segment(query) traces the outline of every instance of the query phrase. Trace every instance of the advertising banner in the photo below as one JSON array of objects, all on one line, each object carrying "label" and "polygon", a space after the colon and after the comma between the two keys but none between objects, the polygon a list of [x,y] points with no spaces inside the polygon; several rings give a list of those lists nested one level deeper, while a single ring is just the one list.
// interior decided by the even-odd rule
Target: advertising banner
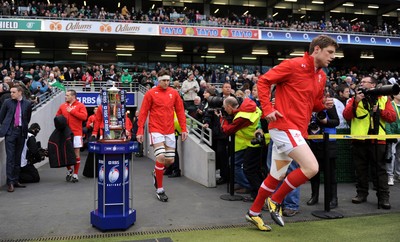
[{"label": "advertising banner", "polygon": [[350,35],[350,44],[365,45],[379,46],[383,46],[400,47],[400,38],[396,37],[373,36],[357,35]]},{"label": "advertising banner", "polygon": [[246,29],[219,27],[210,27],[188,26],[166,25],[159,25],[159,34],[165,36],[190,37],[218,38],[241,39],[249,39],[253,40],[255,39],[259,39],[259,30],[253,29]]},{"label": "advertising banner", "polygon": [[27,20],[9,19],[0,19],[0,30],[5,31],[28,31],[26,30],[32,31],[37,30],[35,31],[40,31],[41,29],[41,20]]},{"label": "advertising banner", "polygon": [[129,23],[123,22],[106,22],[88,21],[84,21],[50,20],[43,20],[43,31],[52,32],[75,33],[105,34],[113,34],[136,35],[158,35],[158,25],[152,24]]},{"label": "advertising banner", "polygon": [[[77,92],[77,100],[82,103],[87,107],[95,107],[101,104],[101,98],[99,93],[97,92]],[[135,101],[135,94],[126,92],[125,95],[126,100],[125,101],[125,105],[129,107],[136,106]]]},{"label": "advertising banner", "polygon": [[400,38],[396,37],[375,36],[371,35],[344,34],[334,33],[312,32],[283,31],[276,30],[261,30],[261,40],[274,41],[280,41],[303,42],[311,42],[312,39],[319,35],[324,34],[329,36],[336,40],[340,44],[351,44],[362,45],[381,46],[396,47],[400,47]]}]

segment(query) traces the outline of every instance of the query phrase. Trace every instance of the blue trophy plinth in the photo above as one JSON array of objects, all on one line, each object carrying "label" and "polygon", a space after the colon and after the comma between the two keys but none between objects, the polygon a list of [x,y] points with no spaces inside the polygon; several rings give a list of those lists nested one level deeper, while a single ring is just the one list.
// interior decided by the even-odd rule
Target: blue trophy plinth
[{"label": "blue trophy plinth", "polygon": [[136,219],[136,211],[129,206],[130,194],[130,181],[129,177],[132,170],[130,167],[129,162],[132,158],[132,152],[136,152],[138,150],[138,146],[137,142],[114,142],[110,143],[90,142],[89,145],[89,151],[95,153],[95,162],[98,162],[98,169],[97,190],[97,209],[95,200],[95,209],[91,212],[91,224],[99,229],[103,231],[110,230],[125,230],[135,223]]}]

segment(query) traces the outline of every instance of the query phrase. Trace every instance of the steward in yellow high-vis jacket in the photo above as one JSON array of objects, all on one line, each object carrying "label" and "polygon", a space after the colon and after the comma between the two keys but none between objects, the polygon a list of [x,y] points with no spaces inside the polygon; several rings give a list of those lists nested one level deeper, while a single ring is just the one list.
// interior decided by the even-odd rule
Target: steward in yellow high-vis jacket
[{"label": "steward in yellow high-vis jacket", "polygon": [[[251,192],[251,196],[254,200],[257,195],[259,187],[264,179],[261,170],[261,161],[260,157],[261,153],[261,148],[260,144],[252,144],[251,141],[254,137],[254,134],[258,126],[262,112],[257,106],[255,102],[248,98],[245,98],[239,106],[238,100],[234,97],[229,97],[224,100],[223,106],[228,115],[233,116],[233,121],[229,124],[224,118],[221,124],[223,131],[226,135],[230,135],[235,134],[235,183],[237,183],[243,187],[248,187]],[[247,177],[248,185],[246,183],[246,179]],[[245,177],[242,176],[244,172]]]},{"label": "steward in yellow high-vis jacket", "polygon": [[[353,140],[352,149],[352,154],[356,172],[357,194],[351,201],[356,204],[366,202],[368,194],[369,183],[369,165],[371,166],[372,180],[377,189],[378,207],[385,209],[390,209],[389,195],[388,176],[386,170],[385,152],[386,148],[385,138],[377,139],[357,139]],[[351,121],[351,135],[386,135],[385,126],[387,122],[390,123],[396,121],[396,114],[387,96],[380,96],[378,97],[369,95],[359,90],[355,96],[349,100],[343,112],[343,116],[347,121]],[[363,78],[360,83],[360,89],[369,90],[375,88],[377,84],[377,79],[368,76]]]}]

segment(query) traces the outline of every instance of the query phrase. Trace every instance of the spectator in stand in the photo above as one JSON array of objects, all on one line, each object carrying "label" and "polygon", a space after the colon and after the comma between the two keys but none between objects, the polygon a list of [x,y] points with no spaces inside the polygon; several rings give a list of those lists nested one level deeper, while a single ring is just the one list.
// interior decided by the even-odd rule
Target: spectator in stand
[{"label": "spectator in stand", "polygon": [[349,87],[350,95],[350,97],[353,97],[355,94],[355,90],[351,87],[354,82],[351,76],[347,76],[344,80],[345,84]]},{"label": "spectator in stand", "polygon": [[10,86],[8,81],[6,80],[5,79],[3,83],[0,83],[0,110],[2,105],[6,99],[11,98]]},{"label": "spectator in stand", "polygon": [[75,81],[82,81],[82,76],[83,78],[84,73],[82,72],[80,67],[78,67],[76,68],[75,77]]},{"label": "spectator in stand", "polygon": [[10,71],[12,70],[10,69],[15,69],[16,63],[12,57],[10,57],[7,61],[5,65],[6,68]]},{"label": "spectator in stand", "polygon": [[30,88],[31,93],[38,96],[39,93],[39,95],[44,93],[48,91],[49,88],[47,84],[49,80],[50,82],[54,80],[54,75],[55,74],[51,73],[49,78],[48,81],[46,81],[41,78],[37,75],[36,75],[31,83]]},{"label": "spectator in stand", "polygon": [[70,82],[75,80],[75,75],[74,70],[75,69],[71,68],[67,71],[69,72],[64,73],[64,77],[65,81]]},{"label": "spectator in stand", "polygon": [[101,19],[106,19],[107,13],[104,8],[105,7],[101,7],[101,9],[98,15],[98,18]]},{"label": "spectator in stand", "polygon": [[18,80],[23,80],[25,78],[25,74],[24,69],[23,67],[20,67],[18,71],[17,70],[15,79]]},{"label": "spectator in stand", "polygon": [[84,76],[82,76],[82,81],[85,82],[85,89],[86,91],[88,87],[90,91],[91,82],[92,84],[93,80],[93,76],[88,72],[90,71],[86,71]]},{"label": "spectator in stand", "polygon": [[128,69],[124,69],[123,75],[121,77],[121,81],[123,86],[128,87],[129,87],[129,86],[132,82],[132,75],[129,74]]},{"label": "spectator in stand", "polygon": [[94,5],[94,6],[91,12],[91,17],[89,18],[97,19],[100,11],[98,7],[96,6],[98,5]]},{"label": "spectator in stand", "polygon": [[0,77],[0,80],[4,80],[4,77],[8,76],[8,72],[7,69],[2,69]]},{"label": "spectator in stand", "polygon": [[189,113],[194,111],[196,110],[194,106],[194,99],[197,95],[197,93],[199,90],[200,89],[198,83],[194,80],[194,76],[192,72],[189,72],[188,75],[188,79],[183,82],[181,90],[183,94],[183,98],[185,107],[185,110],[189,112]]}]

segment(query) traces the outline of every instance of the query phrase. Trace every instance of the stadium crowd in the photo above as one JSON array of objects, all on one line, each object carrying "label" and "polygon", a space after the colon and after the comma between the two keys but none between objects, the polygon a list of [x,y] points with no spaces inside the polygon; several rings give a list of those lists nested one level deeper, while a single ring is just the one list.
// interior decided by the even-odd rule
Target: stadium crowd
[{"label": "stadium crowd", "polygon": [[109,11],[101,6],[93,5],[79,6],[75,3],[70,4],[52,3],[33,1],[26,5],[23,1],[7,1],[1,0],[0,15],[7,16],[20,16],[42,18],[83,19],[96,19],[114,21],[122,21],[131,22],[142,21],[147,22],[151,21],[160,22],[171,22],[179,24],[192,24],[201,23],[202,25],[223,26],[237,26],[260,27],[276,29],[282,29],[306,31],[348,32],[358,32],[382,35],[398,36],[398,28],[392,23],[383,22],[380,26],[369,21],[350,21],[344,17],[327,20],[323,19],[310,21],[305,19],[301,21],[296,20],[278,19],[271,16],[256,16],[249,13],[239,15],[233,12],[228,16],[207,16],[201,13],[199,10],[186,8],[178,12],[177,8],[169,7],[161,7],[154,9],[149,9],[148,11],[131,8],[131,11],[125,6],[114,12]]}]

